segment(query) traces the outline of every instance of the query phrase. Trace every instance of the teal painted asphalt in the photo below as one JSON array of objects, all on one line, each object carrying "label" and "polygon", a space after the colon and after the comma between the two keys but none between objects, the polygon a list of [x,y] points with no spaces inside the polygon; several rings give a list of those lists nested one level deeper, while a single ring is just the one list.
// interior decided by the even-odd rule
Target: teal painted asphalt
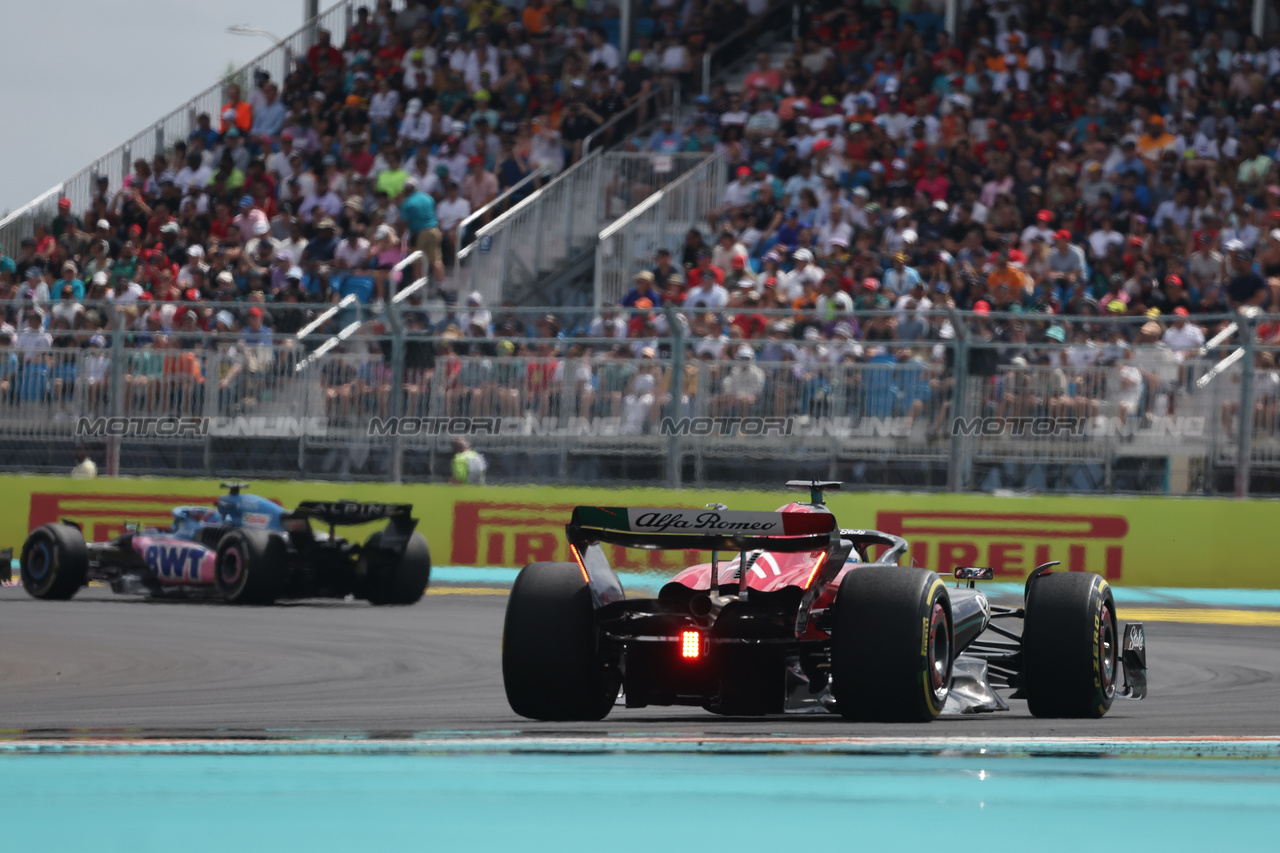
[{"label": "teal painted asphalt", "polygon": [[[1235,589],[1149,588],[1112,586],[1117,603],[1121,605],[1158,604],[1177,606],[1241,607],[1280,608],[1280,589],[1267,590]],[[513,568],[483,568],[456,566],[440,566],[432,568],[432,581],[465,584],[484,583],[510,586],[519,571]],[[626,590],[655,595],[659,588],[670,579],[670,575],[650,573],[619,572],[619,577]],[[979,583],[992,598],[1022,596],[1024,589],[1023,583]]]},{"label": "teal painted asphalt", "polygon": [[778,850],[815,845],[858,850],[972,850],[1011,847],[1040,851],[1273,849],[1280,810],[1280,760],[993,757],[988,756],[779,754],[753,755],[597,753],[589,754],[314,754],[301,747],[274,755],[218,754],[211,744],[196,754],[40,755],[0,754],[0,814],[5,849],[16,851],[305,851],[354,850],[649,851],[665,849]]}]

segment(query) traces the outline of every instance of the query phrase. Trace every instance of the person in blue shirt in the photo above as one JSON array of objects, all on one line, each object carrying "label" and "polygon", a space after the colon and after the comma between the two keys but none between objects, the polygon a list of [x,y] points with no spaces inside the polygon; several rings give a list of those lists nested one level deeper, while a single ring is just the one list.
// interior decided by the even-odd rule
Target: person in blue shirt
[{"label": "person in blue shirt", "polygon": [[673,128],[673,119],[670,113],[664,113],[661,117],[661,127],[650,136],[646,147],[649,151],[659,153],[676,153],[682,149],[683,141],[683,135]]},{"label": "person in blue shirt", "polygon": [[56,301],[61,298],[64,290],[67,286],[71,286],[71,297],[78,301],[84,299],[85,289],[83,282],[77,276],[77,268],[74,262],[66,261],[61,268],[61,277],[49,288],[51,301]]},{"label": "person in blue shirt", "polygon": [[620,304],[626,307],[634,307],[639,300],[648,299],[651,307],[658,307],[662,305],[662,298],[654,286],[656,276],[650,270],[643,270],[634,276],[634,285],[621,300]]},{"label": "person in blue shirt", "polygon": [[1113,168],[1111,173],[1114,178],[1119,179],[1130,173],[1135,174],[1139,180],[1145,182],[1147,175],[1147,167],[1141,156],[1137,153],[1135,137],[1127,136],[1121,140],[1122,159]]},{"label": "person in blue shirt", "polygon": [[409,227],[410,243],[415,250],[421,251],[431,266],[431,274],[438,286],[444,281],[445,275],[441,245],[441,231],[438,224],[434,198],[419,190],[415,181],[410,179],[405,185],[400,197],[399,214]]},{"label": "person in blue shirt", "polygon": [[882,278],[882,282],[884,289],[896,297],[907,293],[917,284],[921,282],[921,278],[918,272],[912,267],[906,265],[906,255],[900,252],[893,255],[891,268],[885,272]]}]

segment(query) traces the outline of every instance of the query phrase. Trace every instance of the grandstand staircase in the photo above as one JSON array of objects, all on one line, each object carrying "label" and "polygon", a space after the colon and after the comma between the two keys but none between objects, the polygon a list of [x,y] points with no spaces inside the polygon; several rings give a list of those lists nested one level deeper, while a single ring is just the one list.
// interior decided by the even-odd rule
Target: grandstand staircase
[{"label": "grandstand staircase", "polygon": [[[621,149],[627,136],[646,138],[657,123],[656,115],[645,125],[626,136],[605,152],[597,149],[477,232],[475,241],[462,251],[445,289],[466,294],[477,290],[488,305],[585,307],[597,298],[597,266],[602,233],[636,206],[695,167],[697,161],[688,156],[673,165],[652,157],[622,153]],[[755,59],[756,47],[742,51],[741,59],[716,76],[711,82],[724,81],[730,90],[739,90]],[[775,66],[791,54],[791,46],[781,34],[767,31],[758,41],[768,46]],[[671,109],[681,127],[696,111],[692,93],[680,97]],[[702,225],[700,217],[671,223],[667,231],[682,234],[687,228]]]}]

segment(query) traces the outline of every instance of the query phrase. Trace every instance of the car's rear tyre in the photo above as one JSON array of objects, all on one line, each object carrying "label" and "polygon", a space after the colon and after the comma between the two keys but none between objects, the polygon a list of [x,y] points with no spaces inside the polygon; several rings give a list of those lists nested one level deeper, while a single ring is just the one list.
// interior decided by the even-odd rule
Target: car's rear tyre
[{"label": "car's rear tyre", "polygon": [[504,625],[502,663],[504,685],[508,702],[514,712],[529,719],[555,721],[590,721],[603,719],[614,705],[620,686],[619,675],[604,664],[597,653],[596,631],[590,590],[576,563],[544,562],[528,564],[518,575],[509,596]]},{"label": "car's rear tyre", "polygon": [[1098,574],[1074,572],[1044,574],[1033,581],[1027,598],[1022,638],[1023,672],[1021,687],[1031,713],[1038,717],[1077,718],[1100,718],[1108,711],[1114,698],[1120,644],[1113,596],[1109,584]]},{"label": "car's rear tyre", "polygon": [[284,536],[267,531],[256,529],[235,529],[225,534],[220,540],[216,550],[215,575],[215,587],[227,602],[237,604],[271,604],[284,590],[288,569],[288,551]]},{"label": "car's rear tyre", "polygon": [[82,532],[69,524],[51,523],[39,527],[29,535],[23,546],[20,559],[20,575],[23,586],[33,598],[48,600],[68,600],[87,582],[88,564],[88,551]]},{"label": "car's rear tyre", "polygon": [[366,598],[374,605],[410,605],[419,601],[425,593],[429,580],[431,563],[428,544],[424,536],[416,531],[411,534],[403,552],[397,558],[378,551],[382,535],[380,531],[372,534],[366,541],[362,551],[363,570],[366,580]]},{"label": "car's rear tyre", "polygon": [[838,712],[849,721],[930,722],[940,715],[949,691],[954,654],[950,602],[943,580],[933,572],[914,568],[889,566],[856,568],[845,574],[833,605],[831,666],[832,690]]}]

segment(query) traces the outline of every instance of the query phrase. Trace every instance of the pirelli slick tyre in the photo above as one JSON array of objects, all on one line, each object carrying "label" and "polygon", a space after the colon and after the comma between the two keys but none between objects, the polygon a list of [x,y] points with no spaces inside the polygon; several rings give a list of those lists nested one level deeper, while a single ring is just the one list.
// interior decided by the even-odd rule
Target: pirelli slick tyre
[{"label": "pirelli slick tyre", "polygon": [[23,586],[33,598],[48,600],[68,600],[87,582],[88,562],[88,550],[81,531],[73,526],[59,523],[51,523],[39,527],[29,535],[23,546],[20,558],[20,575]]},{"label": "pirelli slick tyre", "polygon": [[225,534],[220,540],[216,550],[215,587],[229,604],[271,604],[284,591],[288,569],[288,553],[285,540],[281,535],[258,529],[235,529]]},{"label": "pirelli slick tyre", "polygon": [[943,580],[931,571],[907,567],[879,566],[853,569],[844,576],[833,606],[831,667],[832,689],[837,711],[849,721],[928,722],[939,717],[949,692],[953,660],[953,631],[950,602]]},{"label": "pirelli slick tyre", "polygon": [[1022,638],[1023,670],[1021,689],[1033,716],[1063,718],[1100,718],[1108,712],[1114,698],[1118,665],[1119,645],[1114,600],[1109,584],[1100,576],[1092,573],[1062,572],[1043,575],[1033,580],[1025,605],[1025,617]]},{"label": "pirelli slick tyre", "polygon": [[364,570],[367,580],[366,597],[374,605],[411,605],[417,603],[424,595],[429,582],[431,564],[428,544],[424,536],[416,531],[411,534],[403,552],[397,557],[380,554],[378,550],[382,535],[381,531],[370,535],[362,550],[362,559],[365,563]]},{"label": "pirelli slick tyre", "polygon": [[606,667],[597,653],[593,606],[590,591],[576,563],[542,562],[527,565],[518,575],[508,599],[503,635],[502,666],[505,692],[512,711],[526,718],[550,721],[593,721],[603,719],[610,711],[619,693],[620,679],[616,672]]}]

